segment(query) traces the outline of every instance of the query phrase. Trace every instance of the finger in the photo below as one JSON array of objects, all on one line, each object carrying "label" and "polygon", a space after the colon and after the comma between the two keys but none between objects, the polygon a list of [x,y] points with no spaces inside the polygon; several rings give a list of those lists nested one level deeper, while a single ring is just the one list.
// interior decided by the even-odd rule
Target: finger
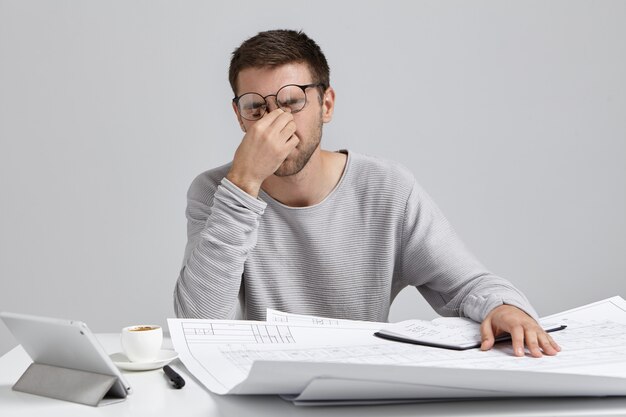
[{"label": "finger", "polygon": [[294,120],[293,116],[291,113],[285,112],[281,110],[282,113],[280,114],[272,121],[271,126],[272,129],[276,129],[277,131],[281,131],[284,127]]},{"label": "finger", "polygon": [[277,118],[284,113],[285,113],[282,109],[278,108],[270,112],[266,112],[261,119],[258,120],[254,123],[253,128],[260,132],[270,128]]},{"label": "finger", "polygon": [[281,109],[282,114],[278,115],[272,122],[269,126],[265,127],[265,132],[268,139],[283,141],[287,141],[294,132],[295,134],[296,127],[295,122],[291,113],[284,112],[283,113]]},{"label": "finger", "polygon": [[491,349],[493,346],[495,341],[494,334],[491,324],[491,319],[487,319],[482,322],[480,327],[481,335],[481,350],[485,351]]},{"label": "finger", "polygon": [[294,134],[288,139],[286,143],[285,154],[288,155],[293,149],[297,147],[297,146],[300,142],[300,139]]},{"label": "finger", "polygon": [[539,344],[544,354],[551,356],[555,356],[558,352],[554,346],[552,345],[552,341],[550,336],[547,333],[543,332],[538,335],[538,338]]},{"label": "finger", "polygon": [[524,331],[522,326],[515,326],[510,332],[511,336],[514,355],[519,357],[524,356],[525,352],[524,351]]},{"label": "finger", "polygon": [[541,334],[537,335],[537,337],[538,342],[539,340],[539,345],[544,354],[544,355],[553,356],[557,354],[557,350],[550,344],[550,342],[545,334]]},{"label": "finger", "polygon": [[532,356],[536,358],[543,356],[538,344],[537,334],[536,330],[532,329],[532,330],[529,329],[524,332],[525,339],[525,343],[529,350]]},{"label": "finger", "polygon": [[281,138],[285,140],[289,140],[296,131],[296,125],[295,121],[292,120],[284,126],[280,133]]},{"label": "finger", "polygon": [[272,123],[280,116],[285,113],[282,109],[278,108],[270,112],[266,111],[262,118],[258,121],[263,121],[268,124],[268,125]]}]

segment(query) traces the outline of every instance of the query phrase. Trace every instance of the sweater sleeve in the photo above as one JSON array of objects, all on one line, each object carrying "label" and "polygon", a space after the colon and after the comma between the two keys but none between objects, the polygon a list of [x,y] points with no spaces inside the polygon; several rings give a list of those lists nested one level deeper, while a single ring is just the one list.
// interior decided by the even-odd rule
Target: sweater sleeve
[{"label": "sweater sleeve", "polygon": [[237,315],[244,264],[250,252],[256,245],[259,220],[265,209],[266,203],[252,197],[224,177],[213,195],[212,205],[207,204],[207,191],[192,184],[188,193],[188,203],[186,213],[188,224],[188,239],[182,267],[174,291],[174,310],[177,317],[223,319],[233,319]]},{"label": "sweater sleeve", "polygon": [[516,288],[508,281],[489,272],[470,252],[463,244],[439,209],[423,189],[415,181],[407,202],[402,235],[402,276],[406,284],[415,286],[435,310],[442,316],[462,316],[481,322],[492,309],[503,304],[515,305],[537,320],[537,314],[523,293]]}]

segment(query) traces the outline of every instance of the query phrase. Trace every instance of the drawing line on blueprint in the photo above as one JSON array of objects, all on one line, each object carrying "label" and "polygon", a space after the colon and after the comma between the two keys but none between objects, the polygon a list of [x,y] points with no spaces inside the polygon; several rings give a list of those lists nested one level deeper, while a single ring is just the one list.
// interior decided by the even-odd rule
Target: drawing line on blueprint
[{"label": "drawing line on blueprint", "polygon": [[191,322],[185,322],[182,326],[186,340],[190,343],[233,344],[290,344],[296,342],[288,326],[280,325],[252,324],[244,323],[240,324],[224,323],[213,323],[199,324]]}]

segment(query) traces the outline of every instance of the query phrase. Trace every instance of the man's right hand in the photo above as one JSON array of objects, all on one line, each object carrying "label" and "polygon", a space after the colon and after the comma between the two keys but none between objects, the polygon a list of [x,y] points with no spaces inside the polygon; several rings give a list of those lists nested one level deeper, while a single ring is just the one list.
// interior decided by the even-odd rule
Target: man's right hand
[{"label": "man's right hand", "polygon": [[258,194],[263,181],[276,171],[294,148],[299,144],[300,140],[295,134],[296,126],[293,115],[278,108],[264,115],[264,117],[252,124],[247,130],[240,145],[236,150],[232,166],[226,178],[246,192],[256,198]]}]

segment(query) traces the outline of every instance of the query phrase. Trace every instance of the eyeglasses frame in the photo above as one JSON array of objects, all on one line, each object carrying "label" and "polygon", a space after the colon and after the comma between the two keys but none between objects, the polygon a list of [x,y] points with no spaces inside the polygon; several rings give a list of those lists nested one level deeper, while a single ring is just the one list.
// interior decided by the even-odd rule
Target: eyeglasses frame
[{"label": "eyeglasses frame", "polygon": [[[305,95],[305,102],[302,108],[290,113],[297,113],[303,110],[306,106],[308,102],[308,98],[306,92],[307,88],[318,87],[323,87],[324,92],[327,88],[325,83],[319,82],[317,83],[312,83],[303,85],[293,84],[288,84],[280,87],[276,93],[265,96],[263,96],[259,93],[255,92],[247,92],[238,96],[235,96],[232,100],[238,110],[241,117],[245,119],[245,120],[254,121],[260,120],[266,113],[269,107],[269,103],[267,99],[274,96],[277,106],[282,109],[280,105],[277,100],[277,96],[279,92],[283,89],[287,87],[293,86],[298,87],[302,90]],[[256,94],[263,98],[265,102],[265,107],[260,117],[255,119],[249,119],[243,116],[242,112],[238,105],[240,98],[247,94]]]}]

